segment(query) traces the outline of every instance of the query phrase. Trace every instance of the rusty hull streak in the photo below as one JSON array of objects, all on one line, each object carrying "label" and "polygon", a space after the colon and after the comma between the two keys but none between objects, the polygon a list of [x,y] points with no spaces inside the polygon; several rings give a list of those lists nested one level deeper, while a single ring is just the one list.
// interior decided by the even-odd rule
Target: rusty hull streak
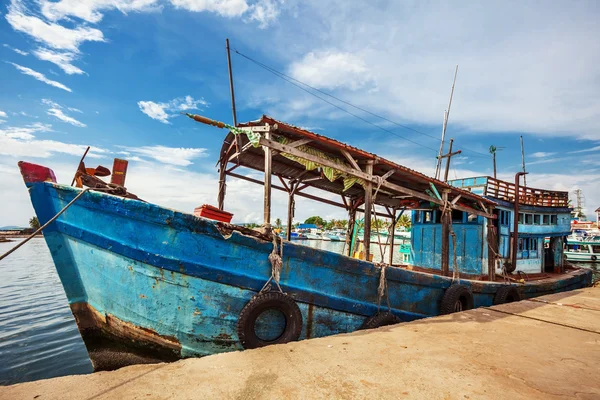
[{"label": "rusty hull streak", "polygon": [[[110,314],[103,314],[87,303],[80,302],[69,305],[73,314],[82,337],[85,343],[95,370],[112,370],[127,365],[138,363],[139,358],[145,358],[154,362],[171,361],[181,358],[181,344],[178,339],[172,336],[162,335],[151,329],[138,326],[120,319]],[[106,353],[110,354],[108,358],[117,358],[116,364],[106,361]],[[120,343],[117,350],[112,348],[114,343]],[[117,357],[112,356],[117,351],[121,355]],[[127,361],[133,358],[137,361]],[[102,357],[100,361],[98,354]]]}]

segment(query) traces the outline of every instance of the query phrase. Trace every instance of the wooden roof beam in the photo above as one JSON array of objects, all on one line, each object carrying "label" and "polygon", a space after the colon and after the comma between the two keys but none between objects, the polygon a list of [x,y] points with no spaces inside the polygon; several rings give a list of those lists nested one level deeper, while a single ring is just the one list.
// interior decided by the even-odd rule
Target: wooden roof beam
[{"label": "wooden roof beam", "polygon": [[[324,166],[333,168],[339,170],[348,174],[376,184],[378,183],[377,178],[372,175],[366,173],[347,166],[342,164],[338,164],[332,161],[299,150],[293,147],[262,137],[260,139],[260,145],[266,146],[278,151],[289,154],[311,161],[318,163]],[[438,205],[443,206],[443,201],[429,195],[391,183],[392,182],[382,181],[381,186],[394,191],[407,194],[422,200],[428,201]],[[457,205],[451,205],[452,208],[462,211],[489,218],[494,218],[494,216],[480,211],[473,208],[465,207]]]}]

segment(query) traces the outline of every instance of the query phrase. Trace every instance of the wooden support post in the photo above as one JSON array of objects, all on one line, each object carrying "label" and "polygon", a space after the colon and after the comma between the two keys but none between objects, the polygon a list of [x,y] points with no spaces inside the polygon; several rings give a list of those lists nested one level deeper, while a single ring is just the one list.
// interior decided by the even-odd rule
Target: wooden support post
[{"label": "wooden support post", "polygon": [[224,202],[226,191],[226,168],[227,162],[224,157],[220,164],[219,173],[219,177],[218,200],[218,207],[220,210],[224,210]]},{"label": "wooden support post", "polygon": [[288,208],[287,221],[286,240],[291,241],[291,230],[292,222],[295,210],[294,193],[300,182],[290,182],[288,192]]},{"label": "wooden support post", "polygon": [[[370,245],[371,223],[372,201],[373,189],[373,185],[371,179],[370,179],[365,182],[365,197],[364,230],[363,228],[364,234],[363,243],[365,250],[365,259],[370,262]],[[366,166],[365,171],[368,176],[372,178],[373,172],[373,166],[374,162],[372,160],[368,160]]]},{"label": "wooden support post", "polygon": [[487,231],[488,253],[488,281],[495,281],[496,258],[496,254],[498,254],[498,240],[497,229],[493,222],[494,220],[490,218],[487,218]]},{"label": "wooden support post", "polygon": [[[449,250],[450,228],[450,224],[451,214],[448,212],[444,212],[441,217],[442,230],[441,235],[441,273],[444,277],[449,275]],[[449,190],[445,188],[442,192],[442,200],[447,201]]]},{"label": "wooden support post", "polygon": [[[265,154],[264,163],[264,224],[270,226],[271,218],[271,180],[272,152],[271,148],[267,146],[262,146]],[[265,133],[265,138],[270,140],[271,136],[270,130]]]},{"label": "wooden support post", "polygon": [[389,230],[390,244],[389,265],[393,265],[394,247],[394,236],[396,221],[397,223],[396,216],[396,212],[397,212],[396,208],[393,208],[391,218],[391,222]]},{"label": "wooden support post", "polygon": [[347,228],[345,248],[346,250],[346,255],[353,257],[352,250],[352,236],[354,232],[354,229],[356,221],[356,208],[353,201],[348,208],[349,216]]}]

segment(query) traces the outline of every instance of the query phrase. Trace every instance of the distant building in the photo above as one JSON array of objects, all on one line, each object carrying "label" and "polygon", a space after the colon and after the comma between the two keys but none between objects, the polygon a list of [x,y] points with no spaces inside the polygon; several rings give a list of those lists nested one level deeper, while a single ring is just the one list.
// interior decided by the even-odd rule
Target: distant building
[{"label": "distant building", "polygon": [[595,210],[596,216],[597,221],[596,222],[598,227],[600,227],[600,207]]}]

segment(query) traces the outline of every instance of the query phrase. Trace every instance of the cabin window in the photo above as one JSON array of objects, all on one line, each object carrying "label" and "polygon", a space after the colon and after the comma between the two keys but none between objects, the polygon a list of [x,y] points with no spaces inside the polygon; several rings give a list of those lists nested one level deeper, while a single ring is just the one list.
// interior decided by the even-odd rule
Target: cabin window
[{"label": "cabin window", "polygon": [[540,222],[541,216],[537,214],[536,213],[533,217],[534,219],[533,223],[536,225],[540,225]]},{"label": "cabin window", "polygon": [[533,222],[533,215],[531,214],[525,214],[525,224],[531,225]]},{"label": "cabin window", "polygon": [[441,223],[441,217],[442,213],[441,212],[436,210],[437,211],[433,211],[433,219],[434,223],[439,224]]},{"label": "cabin window", "polygon": [[462,223],[463,221],[463,212],[458,210],[452,210],[452,222],[455,223]]},{"label": "cabin window", "polygon": [[542,220],[544,225],[548,225],[550,222],[550,216],[548,215],[543,215],[543,216]]},{"label": "cabin window", "polygon": [[553,225],[557,224],[557,215],[551,215],[550,218],[550,223]]},{"label": "cabin window", "polygon": [[593,253],[596,254],[600,254],[600,245],[596,245],[592,246]]},{"label": "cabin window", "polygon": [[414,219],[414,223],[420,223],[421,217],[421,211],[415,211],[413,214]]},{"label": "cabin window", "polygon": [[500,225],[509,225],[510,214],[509,212],[504,210],[500,210],[499,213],[499,221]]},{"label": "cabin window", "polygon": [[519,224],[523,224],[524,222],[524,215],[523,213],[519,213],[518,218],[518,222]]},{"label": "cabin window", "polygon": [[430,211],[424,211],[423,220],[424,223],[430,223],[432,220],[432,212]]}]

